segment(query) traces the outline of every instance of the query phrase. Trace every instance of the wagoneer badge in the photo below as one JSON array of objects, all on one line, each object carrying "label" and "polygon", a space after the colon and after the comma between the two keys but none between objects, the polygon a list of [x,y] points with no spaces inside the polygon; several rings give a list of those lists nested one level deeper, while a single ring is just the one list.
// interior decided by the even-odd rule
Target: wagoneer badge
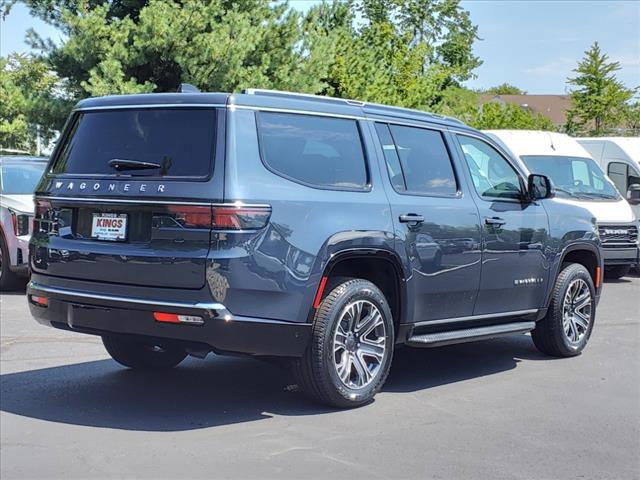
[{"label": "wagoneer badge", "polygon": [[606,229],[606,227],[603,231],[605,235],[626,235],[629,233],[628,230],[624,229]]},{"label": "wagoneer badge", "polygon": [[[136,191],[141,192],[146,192],[150,191],[154,188],[157,193],[164,193],[165,189],[165,184],[159,184],[152,188],[146,183],[137,183],[133,185],[130,183],[108,183],[104,188],[109,192],[121,191],[122,192],[132,192]],[[54,186],[57,190],[78,191],[83,191],[88,190],[93,192],[103,190],[103,186],[100,182],[78,182],[70,181],[66,183],[62,181],[55,181]]]}]

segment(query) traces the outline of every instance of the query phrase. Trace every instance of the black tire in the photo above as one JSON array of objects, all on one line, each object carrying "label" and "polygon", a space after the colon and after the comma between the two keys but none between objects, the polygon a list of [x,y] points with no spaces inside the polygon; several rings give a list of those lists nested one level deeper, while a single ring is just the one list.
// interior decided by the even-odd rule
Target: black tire
[{"label": "black tire", "polygon": [[[350,279],[338,284],[324,299],[315,314],[310,344],[302,358],[293,360],[293,372],[299,386],[307,395],[317,402],[334,407],[343,408],[354,408],[370,402],[386,381],[392,362],[394,342],[394,325],[389,305],[383,293],[371,282],[361,279]],[[334,358],[334,337],[343,313],[347,307],[358,300],[363,300],[375,306],[380,314],[384,330],[376,330],[384,340],[384,353],[375,373],[366,385],[358,388],[351,388],[340,379]]]},{"label": "black tire", "polygon": [[623,277],[628,275],[631,269],[631,265],[618,265],[614,266],[610,266],[605,268],[605,279],[619,279]]},{"label": "black tire", "polygon": [[130,339],[123,337],[107,336],[103,336],[102,340],[105,347],[110,356],[117,362],[124,366],[134,369],[166,369],[174,367],[184,360],[187,355],[185,351],[175,347],[162,345],[158,345],[152,342]]},{"label": "black tire", "polygon": [[[567,264],[561,271],[556,280],[547,314],[542,320],[538,321],[536,327],[531,333],[533,341],[538,350],[550,356],[563,357],[569,357],[579,355],[587,344],[592,332],[596,315],[595,290],[591,276],[584,266],[580,264]],[[567,291],[572,283],[578,279],[583,280],[589,291],[591,302],[590,321],[580,341],[572,342],[565,331],[564,316],[564,300],[567,295]]]},{"label": "black tire", "polygon": [[0,231],[0,291],[13,291],[22,288],[27,281],[10,270],[10,259],[8,250],[5,244],[3,232]]}]

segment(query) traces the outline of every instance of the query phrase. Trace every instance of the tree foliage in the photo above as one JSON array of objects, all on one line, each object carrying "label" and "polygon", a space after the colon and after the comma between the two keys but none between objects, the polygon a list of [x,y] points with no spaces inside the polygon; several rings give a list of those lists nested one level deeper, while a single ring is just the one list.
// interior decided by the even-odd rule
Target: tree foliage
[{"label": "tree foliage", "polygon": [[608,62],[609,57],[601,50],[598,42],[594,42],[574,71],[576,76],[568,79],[568,83],[576,88],[571,93],[573,105],[568,112],[568,122],[566,129],[571,132],[586,132],[591,135],[603,135],[607,129],[618,126],[624,118],[628,102],[634,94],[634,90],[626,88],[616,77],[615,72],[621,69],[619,62]]},{"label": "tree foliage", "polygon": [[489,102],[477,108],[467,121],[470,126],[479,129],[516,129],[539,130],[555,130],[555,126],[549,118],[541,114],[537,114],[516,104],[497,102]]},{"label": "tree foliage", "polygon": [[36,153],[38,134],[42,145],[46,145],[54,137],[56,129],[60,128],[70,106],[69,102],[61,93],[59,78],[51,72],[44,61],[26,55],[12,54],[7,57],[0,57],[0,147],[7,149],[15,149]]},{"label": "tree foliage", "polygon": [[523,95],[527,93],[519,88],[508,83],[503,83],[503,84],[483,90],[479,93],[483,93],[493,95]]}]

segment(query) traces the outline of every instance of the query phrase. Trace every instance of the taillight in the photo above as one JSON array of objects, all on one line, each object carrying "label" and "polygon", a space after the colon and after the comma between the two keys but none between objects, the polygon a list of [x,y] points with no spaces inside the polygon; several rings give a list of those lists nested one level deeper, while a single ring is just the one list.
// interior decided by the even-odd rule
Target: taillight
[{"label": "taillight", "polygon": [[33,232],[45,232],[49,230],[50,222],[51,203],[47,200],[36,199],[34,203],[35,203],[35,215],[33,219]]},{"label": "taillight", "polygon": [[170,205],[167,207],[173,218],[181,226],[185,228],[200,228],[207,227],[219,230],[254,230],[262,228],[267,224],[271,213],[271,208],[268,206],[247,206],[240,203],[234,205],[206,206],[196,206]]},{"label": "taillight", "polygon": [[182,226],[186,228],[196,228],[211,227],[212,223],[212,218],[211,207],[207,206],[193,206],[169,205],[167,210],[172,214],[174,219]]},{"label": "taillight", "polygon": [[47,307],[48,305],[48,299],[45,297],[33,295],[29,296],[31,303],[32,303],[38,306],[43,307]]},{"label": "taillight", "polygon": [[245,206],[240,204],[231,206],[213,206],[213,228],[221,230],[254,230],[262,228],[267,224],[271,213],[271,208],[267,206]]}]

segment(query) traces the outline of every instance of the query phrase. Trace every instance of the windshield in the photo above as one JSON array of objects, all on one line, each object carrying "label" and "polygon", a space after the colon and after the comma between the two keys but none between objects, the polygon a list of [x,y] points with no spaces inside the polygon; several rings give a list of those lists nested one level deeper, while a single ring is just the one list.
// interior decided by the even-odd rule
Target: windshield
[{"label": "windshield", "polygon": [[560,197],[576,198],[590,200],[613,199],[620,199],[619,195],[612,184],[606,177],[604,173],[592,159],[580,157],[558,156],[532,156],[520,156],[531,172],[545,175],[550,178],[556,190],[556,194]]},{"label": "windshield", "polygon": [[4,163],[0,164],[0,179],[1,191],[3,195],[18,194],[29,194],[33,193],[36,186],[39,181],[46,166],[46,162],[27,162],[19,164],[13,163]]}]

